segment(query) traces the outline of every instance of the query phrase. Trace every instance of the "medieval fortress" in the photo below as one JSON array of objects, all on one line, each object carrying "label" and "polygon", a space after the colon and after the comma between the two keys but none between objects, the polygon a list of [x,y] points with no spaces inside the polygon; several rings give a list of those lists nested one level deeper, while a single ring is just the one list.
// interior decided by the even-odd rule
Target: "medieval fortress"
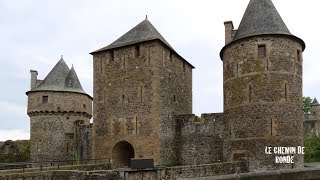
[{"label": "medieval fortress", "polygon": [[[306,47],[303,40],[291,34],[273,4],[271,0],[250,0],[238,29],[234,29],[232,21],[225,22],[225,46],[221,49],[220,56],[223,63],[224,113],[203,113],[200,118],[192,114],[192,71],[194,67],[173,48],[148,20],[146,19],[109,45],[90,53],[93,57],[93,98],[83,90],[74,68],[69,69],[62,57],[43,81],[37,78],[37,71],[31,70],[31,89],[26,93],[28,97],[28,113],[30,117],[31,151],[31,160],[35,162],[40,161],[70,160],[75,159],[107,159],[115,167],[130,166],[130,158],[153,158],[156,165],[176,165],[207,164],[217,162],[230,162],[245,159],[249,162],[250,171],[297,168],[303,166],[303,155],[295,155],[293,164],[275,164],[275,155],[265,154],[265,147],[294,147],[303,146],[303,127],[304,115],[302,109],[302,53]],[[319,103],[315,102],[313,109],[313,116],[320,114],[318,109]],[[94,124],[89,124],[92,116]]]}]

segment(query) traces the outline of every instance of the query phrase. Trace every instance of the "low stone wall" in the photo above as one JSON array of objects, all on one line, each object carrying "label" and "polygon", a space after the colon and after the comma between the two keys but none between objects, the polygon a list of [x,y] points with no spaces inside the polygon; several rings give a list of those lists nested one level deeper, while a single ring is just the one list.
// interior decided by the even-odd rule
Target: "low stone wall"
[{"label": "low stone wall", "polygon": [[202,165],[186,166],[168,167],[160,170],[160,180],[165,179],[167,180],[172,179],[183,178],[204,177],[209,176],[220,175],[231,174],[248,172],[247,166],[246,162],[242,161],[243,162],[228,162],[224,163],[206,164]]},{"label": "low stone wall", "polygon": [[241,179],[246,180],[315,180],[320,179],[320,167],[316,168],[304,168],[294,169],[282,170],[263,172],[240,173],[230,175],[214,176],[208,177],[188,178],[182,178],[179,180],[237,180]]},{"label": "low stone wall", "polygon": [[151,169],[144,170],[128,169],[106,170],[92,170],[95,169],[103,169],[104,165],[96,166],[82,166],[74,167],[69,170],[52,170],[48,169],[45,171],[40,172],[38,171],[30,171],[23,173],[19,172],[11,173],[0,173],[0,180],[22,179],[27,180],[39,180],[52,179],[75,180],[85,180],[107,179],[114,180],[118,179],[131,180],[143,179],[154,180],[168,180],[180,178],[184,178],[201,177],[218,175],[240,173],[248,171],[247,167],[246,162],[232,162],[228,163],[220,163],[199,165],[187,166],[165,167],[159,167]]}]

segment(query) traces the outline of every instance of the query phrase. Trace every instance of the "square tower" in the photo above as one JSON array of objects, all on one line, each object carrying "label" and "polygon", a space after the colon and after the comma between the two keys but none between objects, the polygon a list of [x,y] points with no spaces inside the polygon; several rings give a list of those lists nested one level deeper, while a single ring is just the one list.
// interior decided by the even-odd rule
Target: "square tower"
[{"label": "square tower", "polygon": [[166,164],[173,163],[174,123],[173,116],[179,114],[192,114],[192,70],[194,67],[178,54],[161,35],[147,19],[146,19],[114,42],[107,46],[91,53],[93,55],[94,79],[94,95],[93,114],[94,118],[93,137],[93,156],[98,159],[103,158],[109,159],[114,166],[130,166],[130,158],[154,158],[156,164]]}]

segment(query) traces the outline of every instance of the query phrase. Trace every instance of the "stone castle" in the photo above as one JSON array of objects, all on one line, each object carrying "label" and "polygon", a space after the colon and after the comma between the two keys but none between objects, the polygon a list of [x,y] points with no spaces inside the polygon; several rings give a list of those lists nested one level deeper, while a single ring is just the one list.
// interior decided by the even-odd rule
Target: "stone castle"
[{"label": "stone castle", "polygon": [[[295,155],[294,164],[275,164],[275,155],[265,154],[265,147],[287,146],[292,147],[303,146],[302,78],[302,53],[306,47],[303,40],[291,34],[273,4],[271,0],[250,0],[238,29],[234,29],[231,21],[225,22],[225,44],[220,53],[223,64],[224,113],[204,113],[200,118],[192,114],[192,72],[193,66],[173,49],[173,48],[147,19],[143,21],[109,45],[90,53],[93,57],[93,98],[84,92],[73,68],[69,69],[62,58],[44,80],[37,80],[37,71],[31,71],[31,90],[27,92],[28,98],[28,113],[31,123],[31,161],[48,161],[92,158],[97,159],[107,159],[115,166],[130,166],[130,158],[153,158],[156,165],[175,165],[208,164],[213,162],[247,160],[251,171],[258,171],[270,169],[289,169],[303,166],[303,155]],[[93,114],[93,126],[89,121]]]}]

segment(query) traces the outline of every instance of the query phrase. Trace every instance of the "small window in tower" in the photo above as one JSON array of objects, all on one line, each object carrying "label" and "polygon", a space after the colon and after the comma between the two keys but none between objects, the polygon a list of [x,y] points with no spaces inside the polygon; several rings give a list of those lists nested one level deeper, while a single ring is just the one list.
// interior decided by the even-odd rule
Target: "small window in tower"
[{"label": "small window in tower", "polygon": [[48,96],[43,96],[42,98],[42,102],[45,103],[49,102],[48,101]]},{"label": "small window in tower", "polygon": [[185,66],[185,62],[183,62],[183,71],[184,73],[186,69]]},{"label": "small window in tower", "polygon": [[110,63],[114,62],[114,51],[112,49],[110,52]]},{"label": "small window in tower", "polygon": [[299,63],[301,60],[301,51],[299,50],[297,50],[297,59]]},{"label": "small window in tower", "polygon": [[135,47],[135,57],[139,57],[140,55],[140,47],[141,46],[137,45]]},{"label": "small window in tower", "polygon": [[87,105],[83,104],[83,108],[86,108],[86,106]]},{"label": "small window in tower", "polygon": [[173,95],[173,101],[176,102],[176,95]]},{"label": "small window in tower", "polygon": [[263,58],[266,57],[266,46],[264,45],[258,45],[258,56],[259,58]]}]

